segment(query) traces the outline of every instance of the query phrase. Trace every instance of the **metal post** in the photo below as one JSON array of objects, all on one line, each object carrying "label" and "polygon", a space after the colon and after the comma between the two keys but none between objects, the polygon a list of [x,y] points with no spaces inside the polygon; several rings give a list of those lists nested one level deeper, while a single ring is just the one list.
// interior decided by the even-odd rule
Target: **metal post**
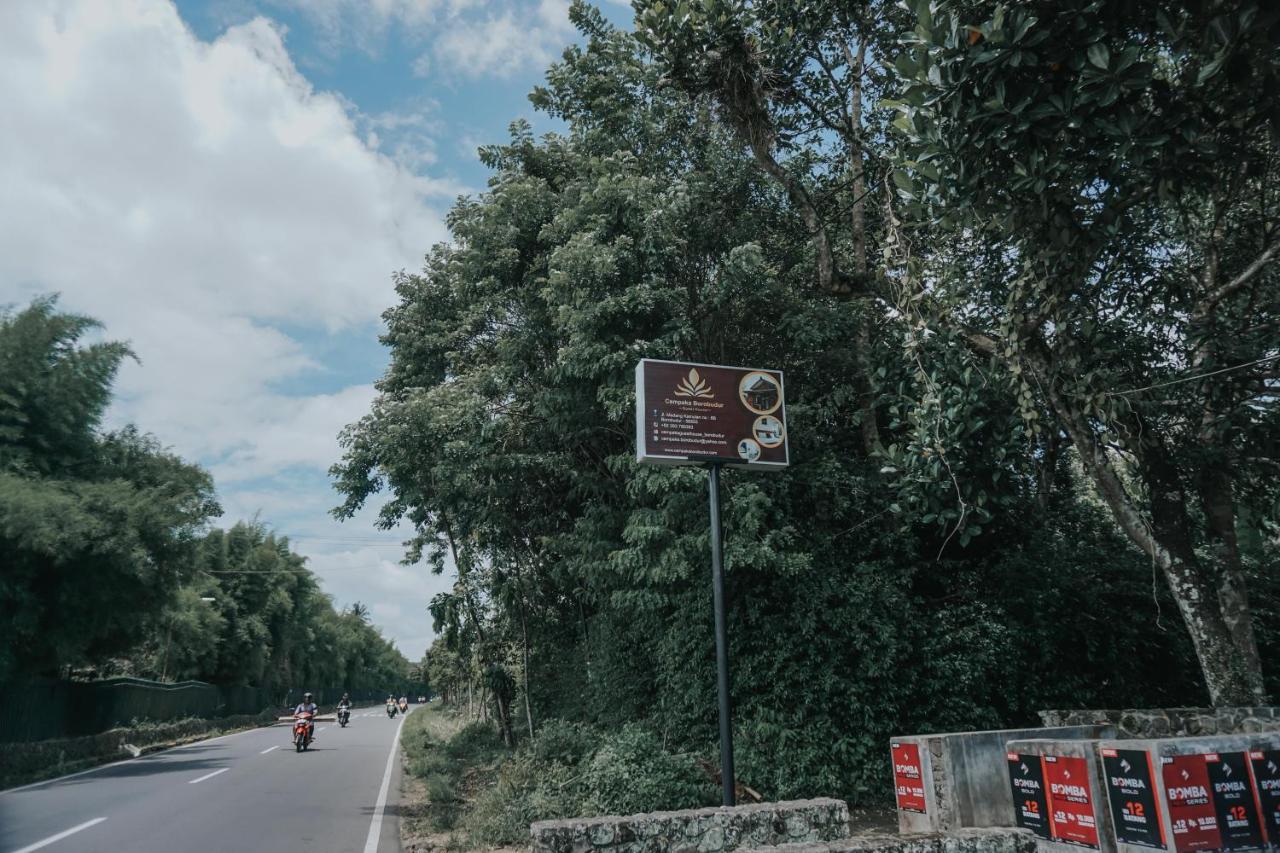
[{"label": "metal post", "polygon": [[735,783],[732,739],[727,629],[723,571],[722,536],[720,513],[719,479],[720,465],[712,463],[709,468],[709,484],[713,594],[718,678],[720,741],[723,805],[735,806]]}]

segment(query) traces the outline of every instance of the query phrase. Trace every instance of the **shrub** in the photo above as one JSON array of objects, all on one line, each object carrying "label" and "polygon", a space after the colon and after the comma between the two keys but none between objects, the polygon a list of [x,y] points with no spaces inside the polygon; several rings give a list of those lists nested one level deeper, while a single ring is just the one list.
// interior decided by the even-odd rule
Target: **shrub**
[{"label": "shrub", "polygon": [[534,738],[525,745],[534,761],[547,764],[576,765],[593,753],[600,743],[600,733],[590,725],[557,719],[548,719],[537,731]]},{"label": "shrub", "polygon": [[716,792],[712,784],[697,767],[691,757],[674,755],[664,751],[660,742],[654,734],[636,724],[628,724],[616,734],[606,737],[585,768],[590,812],[597,814],[628,814],[653,811],[692,808],[716,803]]}]

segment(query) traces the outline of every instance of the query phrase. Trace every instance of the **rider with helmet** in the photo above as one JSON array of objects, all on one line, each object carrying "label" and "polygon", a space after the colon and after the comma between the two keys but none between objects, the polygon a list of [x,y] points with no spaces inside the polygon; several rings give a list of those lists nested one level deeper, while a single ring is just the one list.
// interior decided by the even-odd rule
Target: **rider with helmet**
[{"label": "rider with helmet", "polygon": [[296,707],[294,713],[296,716],[306,713],[312,715],[308,720],[308,740],[314,739],[314,718],[318,711],[318,707],[313,701],[313,694],[309,691],[304,693],[302,702]]}]

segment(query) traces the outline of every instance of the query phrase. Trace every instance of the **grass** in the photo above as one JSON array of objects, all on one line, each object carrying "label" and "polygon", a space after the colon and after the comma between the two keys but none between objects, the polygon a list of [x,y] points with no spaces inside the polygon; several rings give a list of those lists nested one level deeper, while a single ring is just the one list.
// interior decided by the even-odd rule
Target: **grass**
[{"label": "grass", "polygon": [[503,746],[492,723],[468,723],[449,709],[434,703],[409,717],[402,732],[407,772],[402,800],[402,840],[406,849],[476,850],[527,847],[530,823],[540,820],[606,814],[622,814],[715,804],[716,791],[691,757],[665,753],[658,739],[638,725],[607,733],[590,726],[557,720],[545,720],[534,739],[526,739],[514,751]]},{"label": "grass", "polygon": [[492,781],[498,769],[509,753],[489,723],[468,723],[459,715],[437,703],[431,703],[408,717],[401,735],[409,781],[407,785],[401,835],[410,838],[448,835],[451,847],[458,847],[458,839],[453,837],[468,806]]}]

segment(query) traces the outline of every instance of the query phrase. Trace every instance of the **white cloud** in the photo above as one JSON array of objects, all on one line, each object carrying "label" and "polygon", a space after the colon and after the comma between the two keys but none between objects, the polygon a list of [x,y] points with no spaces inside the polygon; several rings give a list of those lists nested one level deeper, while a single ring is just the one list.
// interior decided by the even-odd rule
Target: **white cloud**
[{"label": "white cloud", "polygon": [[411,71],[416,77],[461,78],[495,77],[504,79],[529,70],[539,71],[556,59],[575,34],[568,18],[568,0],[363,0],[266,0],[279,7],[291,8],[307,16],[320,30],[331,51],[336,52],[349,43],[362,50],[375,54],[393,27],[406,42],[423,42],[428,48],[411,63]]},{"label": "white cloud", "polygon": [[[185,456],[203,461],[218,477],[230,522],[257,508],[283,528],[354,534],[324,515],[337,497],[325,487],[322,471],[337,458],[336,432],[367,409],[378,364],[344,388],[325,378],[335,370],[313,341],[373,337],[379,313],[394,301],[390,272],[418,266],[427,247],[446,236],[440,211],[461,188],[405,167],[430,163],[428,117],[365,117],[336,94],[315,90],[291,59],[281,29],[261,17],[230,29],[210,43],[194,37],[167,0],[0,0],[0,188],[0,303],[20,303],[37,293],[61,291],[64,307],[101,318],[110,338],[130,340],[142,363],[123,368],[112,422],[135,421]],[[425,630],[430,581],[422,569],[387,568],[361,545],[349,558],[317,547],[307,552],[335,595],[403,605],[417,644]],[[369,139],[380,123],[385,133],[414,131],[401,158],[381,154]],[[407,17],[433,4],[375,2]],[[343,559],[367,561],[352,584],[343,579]],[[301,469],[312,473],[306,485],[291,486],[289,476]]]},{"label": "white cloud", "polygon": [[[253,457],[263,464],[292,464],[298,455],[273,438],[298,418],[298,409],[272,392],[272,384],[316,368],[300,343],[277,328],[367,329],[393,300],[389,275],[396,268],[415,267],[426,248],[445,236],[440,215],[429,206],[457,189],[414,174],[368,146],[339,98],[313,89],[292,65],[278,30],[262,18],[229,30],[212,44],[199,41],[186,29],[171,6],[161,0],[85,1],[0,3],[0,89],[7,119],[0,135],[0,286],[19,299],[34,291],[61,291],[68,306],[103,318],[111,336],[131,339],[143,365],[126,367],[120,380],[127,412],[189,454],[246,458],[245,442],[268,441]],[[324,403],[326,413],[365,394],[354,390]]]},{"label": "white cloud", "polygon": [[568,19],[568,3],[563,0],[541,0],[534,10],[519,6],[496,13],[491,12],[482,19],[458,17],[439,29],[432,43],[431,49],[434,66],[464,77],[508,77],[531,68],[544,68],[556,59],[573,36],[573,30]]}]

